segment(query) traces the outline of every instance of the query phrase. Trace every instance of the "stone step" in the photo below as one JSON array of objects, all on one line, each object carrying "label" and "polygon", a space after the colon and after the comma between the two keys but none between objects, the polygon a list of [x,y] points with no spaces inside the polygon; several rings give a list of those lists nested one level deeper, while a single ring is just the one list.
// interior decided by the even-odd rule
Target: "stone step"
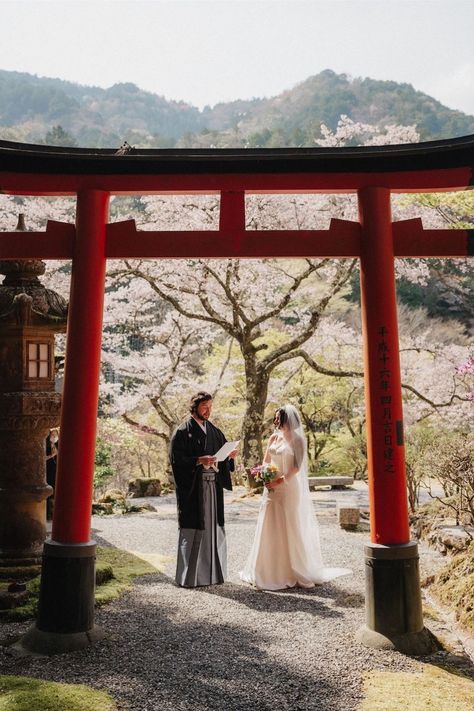
[{"label": "stone step", "polygon": [[314,490],[315,488],[325,486],[329,486],[332,488],[343,488],[347,487],[352,486],[354,482],[354,478],[350,476],[344,476],[309,476],[308,479],[310,489]]}]

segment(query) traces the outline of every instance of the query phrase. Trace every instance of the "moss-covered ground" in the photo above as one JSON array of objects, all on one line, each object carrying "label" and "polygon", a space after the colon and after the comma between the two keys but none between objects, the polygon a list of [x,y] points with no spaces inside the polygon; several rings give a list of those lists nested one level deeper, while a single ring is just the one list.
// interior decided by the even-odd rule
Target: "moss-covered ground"
[{"label": "moss-covered ground", "polygon": [[407,709],[411,711],[466,711],[474,710],[474,681],[428,664],[420,668],[420,673],[372,671],[365,675],[364,688],[364,699],[358,711],[401,711]]},{"label": "moss-covered ground", "polygon": [[[96,576],[96,586],[95,597],[96,605],[103,605],[115,599],[132,585],[134,578],[144,575],[155,574],[160,571],[165,560],[163,556],[135,554],[116,548],[97,547]],[[23,606],[0,611],[0,620],[19,621],[36,617],[38,601],[40,578],[37,577],[27,582],[27,588],[30,592],[30,596]]]},{"label": "moss-covered ground", "polygon": [[95,690],[83,685],[75,685],[45,681],[33,678],[9,676],[0,676],[0,711],[66,711],[116,711],[117,707],[114,701],[107,693]]},{"label": "moss-covered ground", "polygon": [[474,540],[465,551],[452,557],[447,564],[436,576],[429,592],[436,597],[444,605],[450,610],[454,612],[458,621],[470,634],[474,636]]}]

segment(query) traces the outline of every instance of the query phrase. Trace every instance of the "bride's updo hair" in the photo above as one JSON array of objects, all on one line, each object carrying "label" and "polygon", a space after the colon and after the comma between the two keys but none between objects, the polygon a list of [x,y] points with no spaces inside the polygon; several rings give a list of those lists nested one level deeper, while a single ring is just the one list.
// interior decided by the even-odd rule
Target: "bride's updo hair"
[{"label": "bride's updo hair", "polygon": [[306,448],[305,449],[304,432],[302,426],[301,417],[296,409],[293,405],[289,404],[277,409],[274,416],[274,424],[278,427],[286,426],[290,433],[292,445],[297,466],[300,467],[304,464]]},{"label": "bride's updo hair", "polygon": [[301,426],[301,422],[298,415],[297,411],[293,408],[291,423],[288,413],[285,406],[277,409],[275,413],[273,421],[274,423],[278,422],[279,426],[287,425],[291,425],[293,430],[294,429]]}]

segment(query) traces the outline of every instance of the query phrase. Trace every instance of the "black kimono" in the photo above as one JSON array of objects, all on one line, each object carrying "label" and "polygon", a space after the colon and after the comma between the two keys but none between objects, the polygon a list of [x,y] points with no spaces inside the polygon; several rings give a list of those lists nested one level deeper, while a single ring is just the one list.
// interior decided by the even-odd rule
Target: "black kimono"
[{"label": "black kimono", "polygon": [[224,523],[224,502],[223,489],[232,489],[230,473],[233,468],[233,461],[228,459],[219,463],[217,472],[210,468],[206,469],[197,463],[198,458],[207,454],[213,456],[227,440],[222,432],[207,420],[205,433],[193,417],[189,417],[174,433],[171,443],[171,463],[176,486],[179,526],[180,530],[176,579],[177,584],[187,587],[220,583],[225,580],[226,554]]},{"label": "black kimono", "polygon": [[57,454],[59,446],[59,442],[55,443],[56,453],[53,450],[53,446],[49,435],[46,439],[46,481],[53,489],[53,493],[48,497],[46,506],[47,510],[47,521],[52,520],[53,514],[54,491],[56,484]]}]

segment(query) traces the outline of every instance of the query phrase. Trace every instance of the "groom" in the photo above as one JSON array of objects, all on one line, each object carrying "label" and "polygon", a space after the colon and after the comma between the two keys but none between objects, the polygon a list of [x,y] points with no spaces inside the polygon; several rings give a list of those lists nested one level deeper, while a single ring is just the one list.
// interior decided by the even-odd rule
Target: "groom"
[{"label": "groom", "polygon": [[226,546],[224,526],[224,503],[223,488],[232,489],[230,472],[234,470],[234,450],[225,461],[217,463],[214,455],[226,441],[224,434],[209,421],[212,409],[212,395],[204,391],[198,391],[190,400],[190,415],[174,432],[171,442],[171,464],[176,486],[179,527],[179,535],[176,583],[184,587],[194,587],[223,583],[226,575]]}]

